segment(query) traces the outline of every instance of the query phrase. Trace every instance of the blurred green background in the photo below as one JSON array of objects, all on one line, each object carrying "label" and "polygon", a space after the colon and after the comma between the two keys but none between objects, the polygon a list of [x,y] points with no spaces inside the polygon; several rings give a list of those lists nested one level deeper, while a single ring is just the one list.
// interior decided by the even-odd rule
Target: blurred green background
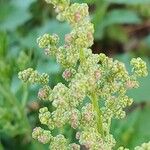
[{"label": "blurred green background", "polygon": [[[49,105],[37,100],[37,96],[38,86],[29,86],[22,83],[17,77],[18,72],[29,67],[36,69],[41,72],[45,72],[50,74],[50,86],[52,87],[59,82],[64,82],[61,76],[62,68],[56,63],[55,58],[44,56],[43,52],[37,46],[36,41],[37,37],[45,33],[57,33],[61,38],[61,43],[63,43],[63,36],[71,30],[66,23],[61,23],[56,20],[54,11],[51,5],[47,5],[44,0],[0,0],[0,150],[21,150],[41,150],[48,149],[48,145],[44,146],[33,140],[32,141],[31,133],[32,129],[40,124],[38,120],[38,109],[42,106]],[[149,73],[150,71],[150,0],[70,0],[73,2],[84,2],[88,3],[92,21],[95,26],[95,40],[92,49],[94,54],[102,52],[109,56],[124,62],[129,69],[129,62],[132,57],[142,57],[147,62]],[[131,149],[132,150],[134,146],[139,145],[144,142],[150,141],[150,75],[140,81],[141,85],[140,88],[132,90],[128,93],[134,100],[134,104],[127,111],[127,118],[120,120],[113,120],[112,132],[118,142],[116,147],[122,145]],[[63,129],[65,133],[73,140],[74,130]]]}]

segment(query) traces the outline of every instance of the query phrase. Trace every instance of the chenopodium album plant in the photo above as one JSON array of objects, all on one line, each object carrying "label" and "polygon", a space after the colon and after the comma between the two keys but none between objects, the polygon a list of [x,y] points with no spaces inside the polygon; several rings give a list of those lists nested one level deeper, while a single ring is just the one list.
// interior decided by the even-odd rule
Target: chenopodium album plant
[{"label": "chenopodium album plant", "polygon": [[[50,102],[54,108],[54,111],[50,112],[47,107],[41,108],[39,111],[39,117],[41,124],[46,125],[49,130],[46,130],[40,127],[36,127],[33,131],[32,136],[43,144],[50,143],[50,150],[79,150],[83,148],[91,150],[110,150],[114,149],[116,142],[113,136],[110,132],[111,122],[112,118],[120,119],[125,117],[125,113],[124,109],[132,104],[133,100],[126,95],[127,89],[135,88],[139,86],[137,78],[146,76],[148,74],[146,64],[141,58],[133,58],[131,61],[132,70],[129,74],[124,64],[118,61],[108,57],[104,54],[93,54],[91,49],[88,48],[93,44],[93,37],[94,29],[93,25],[90,21],[87,4],[77,4],[79,3],[70,4],[69,0],[46,0],[47,3],[52,3],[57,13],[57,19],[61,21],[66,21],[72,26],[72,31],[65,36],[65,44],[59,47],[59,37],[55,34],[51,35],[45,34],[37,39],[39,47],[44,49],[46,54],[51,56],[52,55],[56,57],[58,63],[64,67],[63,77],[67,81],[67,85],[59,83],[52,89],[48,84],[49,80],[48,74],[41,74],[31,68],[30,68],[19,73],[19,78],[24,81],[32,84],[37,83],[44,86],[39,90],[38,95],[39,99]],[[76,135],[77,143],[70,143],[69,139],[63,135],[62,129],[66,124],[75,129]],[[134,149],[136,150],[143,150],[150,149],[150,143],[145,143],[141,146]],[[58,128],[60,132],[55,136],[52,131]],[[127,150],[127,148],[120,147],[118,150]],[[89,97],[89,102],[84,100]]]}]

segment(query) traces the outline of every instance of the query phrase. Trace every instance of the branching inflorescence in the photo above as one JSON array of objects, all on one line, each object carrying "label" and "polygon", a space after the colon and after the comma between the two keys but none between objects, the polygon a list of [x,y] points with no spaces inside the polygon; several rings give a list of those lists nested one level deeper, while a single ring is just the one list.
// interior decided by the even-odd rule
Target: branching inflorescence
[{"label": "branching inflorescence", "polygon": [[[111,120],[114,118],[120,119],[125,117],[125,113],[124,109],[132,104],[133,100],[126,95],[127,89],[135,88],[139,86],[137,79],[139,77],[143,77],[147,75],[146,63],[140,58],[134,58],[130,61],[133,68],[130,74],[126,71],[125,64],[107,57],[105,54],[93,54],[91,49],[89,49],[93,43],[93,37],[94,29],[93,25],[90,21],[87,4],[77,4],[79,3],[70,4],[70,0],[46,0],[47,3],[52,3],[57,13],[57,19],[61,21],[66,21],[72,26],[72,31],[65,36],[65,44],[59,47],[59,37],[55,34],[51,35],[45,34],[37,39],[38,46],[44,49],[46,55],[55,56],[58,63],[62,65],[64,69],[63,76],[68,83],[67,86],[59,82],[52,90],[48,84],[49,78],[47,74],[40,74],[36,71],[30,68],[19,73],[19,78],[25,82],[42,84],[43,86],[39,91],[38,96],[40,100],[49,101],[54,108],[54,111],[50,112],[47,107],[41,108],[39,111],[39,117],[41,124],[46,125],[50,130],[46,130],[40,127],[37,127],[33,130],[32,137],[44,144],[49,142],[51,150],[80,150],[83,145],[86,149],[93,150],[111,150],[114,148],[116,141],[110,133]],[[63,135],[62,129],[66,124],[71,126],[76,132],[77,143],[70,143],[68,138]],[[53,134],[53,130],[59,129],[60,133],[55,136]],[[142,147],[136,147],[135,150],[143,150]],[[119,150],[124,150],[126,149],[120,146]],[[150,147],[150,144],[145,144],[144,146]],[[88,98],[88,102],[84,100]]]}]

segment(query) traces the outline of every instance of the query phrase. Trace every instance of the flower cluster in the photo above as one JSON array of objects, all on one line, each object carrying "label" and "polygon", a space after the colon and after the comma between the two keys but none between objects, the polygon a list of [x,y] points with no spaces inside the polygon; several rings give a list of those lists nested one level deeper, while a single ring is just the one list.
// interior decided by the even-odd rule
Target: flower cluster
[{"label": "flower cluster", "polygon": [[[127,90],[129,89],[138,87],[137,77],[143,77],[147,75],[146,63],[140,58],[130,60],[133,67],[131,74],[128,73],[124,64],[118,61],[108,57],[104,54],[93,54],[91,49],[89,48],[93,43],[93,36],[94,30],[93,25],[90,21],[87,4],[71,4],[69,0],[46,0],[47,3],[52,3],[54,6],[58,14],[57,18],[61,21],[66,21],[72,26],[72,31],[66,35],[64,45],[59,47],[59,39],[57,35],[53,34],[54,35],[45,34],[37,39],[39,47],[45,49],[46,54],[55,56],[58,63],[59,63],[64,67],[63,78],[69,83],[65,84],[59,83],[52,89],[48,86],[48,74],[42,74],[42,75],[30,68],[19,73],[19,78],[25,82],[45,84],[39,91],[38,94],[39,99],[50,101],[53,107],[53,111],[49,111],[47,107],[41,108],[39,111],[39,119],[42,124],[47,126],[51,131],[45,130],[39,127],[34,129],[33,134],[33,138],[43,143],[50,143],[50,149],[55,150],[61,149],[62,150],[79,150],[81,146],[91,150],[112,150],[116,142],[110,131],[111,122],[112,118],[122,119],[126,115],[124,110],[126,107],[131,105],[133,100],[126,95]],[[72,143],[63,135],[62,128],[67,124],[78,132],[76,134],[77,143]],[[61,132],[54,136],[52,131],[56,129]],[[124,148],[120,146],[119,150],[123,150]]]},{"label": "flower cluster", "polygon": [[49,78],[48,74],[44,73],[40,74],[35,70],[31,69],[33,68],[29,68],[25,70],[21,72],[20,71],[18,75],[19,79],[24,80],[22,81],[26,82],[33,84],[36,83],[43,84],[47,84],[49,82]]}]

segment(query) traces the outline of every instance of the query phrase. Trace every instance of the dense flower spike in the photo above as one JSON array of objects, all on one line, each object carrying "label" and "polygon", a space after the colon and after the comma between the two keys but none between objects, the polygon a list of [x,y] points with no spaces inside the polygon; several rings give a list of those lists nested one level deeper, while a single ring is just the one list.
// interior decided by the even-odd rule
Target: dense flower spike
[{"label": "dense flower spike", "polygon": [[[90,20],[87,4],[79,4],[77,3],[71,4],[69,0],[46,0],[47,3],[53,4],[55,9],[58,14],[57,19],[61,21],[66,21],[72,26],[72,31],[65,36],[64,45],[59,47],[59,37],[53,33],[53,35],[45,34],[37,39],[38,46],[44,49],[47,55],[54,55],[58,63],[59,63],[64,67],[63,78],[67,81],[67,85],[59,83],[52,89],[47,85],[48,81],[48,74],[42,74],[42,75],[30,68],[19,73],[19,78],[25,82],[34,83],[41,83],[45,85],[38,91],[38,98],[45,101],[45,100],[49,101],[53,108],[50,112],[47,107],[41,108],[39,111],[39,119],[42,124],[47,126],[52,132],[43,129],[39,127],[35,128],[32,135],[34,139],[36,139],[43,143],[50,143],[50,150],[78,150],[83,147],[89,150],[112,150],[116,143],[115,139],[110,132],[111,122],[112,118],[122,119],[126,116],[124,109],[132,104],[133,100],[126,95],[127,90],[138,87],[139,85],[136,77],[143,77],[147,75],[147,70],[146,63],[140,58],[130,60],[133,67],[131,76],[128,72],[124,64],[118,61],[108,57],[104,54],[93,54],[91,49],[88,48],[93,45],[93,38],[94,28]],[[63,136],[63,126],[68,125],[77,131],[76,136],[78,143],[70,143],[70,141],[65,134]],[[140,147],[136,147],[135,150],[146,150],[150,144],[144,144]],[[125,148],[121,147],[117,150],[128,150]],[[57,131],[57,134],[54,132]]]}]

